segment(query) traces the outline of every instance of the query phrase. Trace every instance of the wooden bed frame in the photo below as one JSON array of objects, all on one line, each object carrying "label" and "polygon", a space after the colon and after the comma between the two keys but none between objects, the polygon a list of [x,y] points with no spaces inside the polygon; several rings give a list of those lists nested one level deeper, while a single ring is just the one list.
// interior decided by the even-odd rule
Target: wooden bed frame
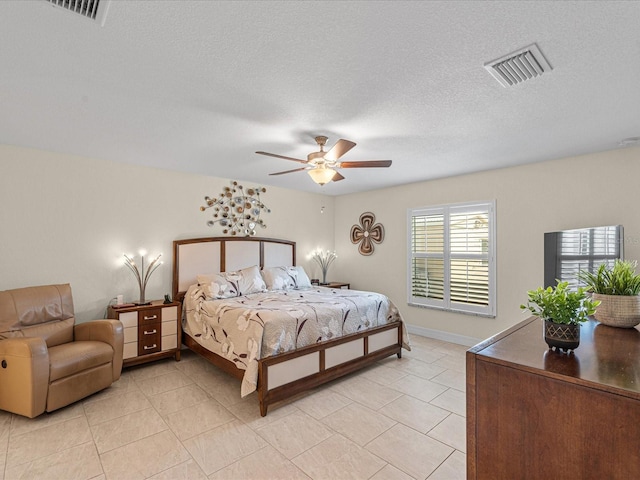
[{"label": "wooden bed frame", "polygon": [[[266,416],[268,406],[353,372],[384,358],[396,354],[400,359],[402,354],[402,322],[396,322],[301,348],[259,360],[257,388],[261,415]],[[258,264],[261,269],[269,267],[296,265],[295,241],[250,237],[207,237],[173,241],[174,258],[173,267],[173,299],[183,302],[187,287],[196,283],[196,275],[218,272],[233,271]],[[234,363],[206,349],[183,331],[182,338],[183,344],[223,370],[241,380],[245,371],[237,368]]]}]

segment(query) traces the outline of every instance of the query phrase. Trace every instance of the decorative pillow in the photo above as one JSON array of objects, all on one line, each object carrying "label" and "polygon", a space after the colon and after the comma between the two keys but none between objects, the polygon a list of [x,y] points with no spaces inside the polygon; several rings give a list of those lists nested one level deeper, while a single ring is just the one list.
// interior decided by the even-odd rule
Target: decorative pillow
[{"label": "decorative pillow", "polygon": [[294,267],[298,271],[298,275],[297,280],[298,288],[309,288],[311,287],[311,283],[309,278],[304,269],[302,266],[298,266]]},{"label": "decorative pillow", "polygon": [[303,268],[299,266],[295,267],[292,266],[288,267],[283,266],[281,267],[271,267],[262,270],[262,275],[268,290],[284,290],[302,288],[306,288],[311,286],[309,278]]},{"label": "decorative pillow", "polygon": [[266,291],[266,286],[260,274],[260,270],[257,266],[253,266],[234,272],[224,272],[197,276],[198,284],[203,287],[204,292],[207,298],[228,298]]}]

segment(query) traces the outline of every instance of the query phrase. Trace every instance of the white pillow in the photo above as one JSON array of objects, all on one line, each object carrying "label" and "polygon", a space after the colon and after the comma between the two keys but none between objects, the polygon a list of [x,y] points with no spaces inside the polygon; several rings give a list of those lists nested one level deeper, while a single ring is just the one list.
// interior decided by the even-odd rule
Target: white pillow
[{"label": "white pillow", "polygon": [[203,274],[197,276],[198,284],[202,287],[207,298],[228,298],[266,291],[266,286],[257,265],[234,272],[224,272],[212,274]]},{"label": "white pillow", "polygon": [[307,288],[311,286],[309,278],[303,268],[299,266],[283,266],[279,267],[270,267],[262,270],[262,275],[268,290],[285,290],[301,288]]}]

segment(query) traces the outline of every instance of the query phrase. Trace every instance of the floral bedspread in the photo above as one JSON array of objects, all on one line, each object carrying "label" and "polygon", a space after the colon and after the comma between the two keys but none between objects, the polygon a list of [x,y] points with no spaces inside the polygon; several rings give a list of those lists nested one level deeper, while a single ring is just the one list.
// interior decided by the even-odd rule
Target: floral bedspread
[{"label": "floral bedspread", "polygon": [[[188,334],[208,349],[235,363],[238,368],[245,370],[241,388],[241,396],[245,396],[257,389],[258,359],[293,350],[298,348],[393,322],[403,322],[398,309],[386,296],[378,293],[320,287],[306,289],[259,293],[225,299],[207,300],[204,291],[196,285],[189,288],[185,297],[186,315],[183,327]],[[410,350],[406,329],[403,325],[403,347]]]}]

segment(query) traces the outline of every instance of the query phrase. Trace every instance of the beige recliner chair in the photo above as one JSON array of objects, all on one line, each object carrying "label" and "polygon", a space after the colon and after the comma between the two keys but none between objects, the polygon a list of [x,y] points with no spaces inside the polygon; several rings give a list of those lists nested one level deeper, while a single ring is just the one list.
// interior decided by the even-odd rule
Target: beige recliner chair
[{"label": "beige recliner chair", "polygon": [[119,320],[98,320],[75,325],[73,303],[70,285],[62,284],[22,288],[0,292],[0,409],[33,418],[46,411],[50,412],[70,404],[109,386],[120,377],[123,359],[123,326]]}]

